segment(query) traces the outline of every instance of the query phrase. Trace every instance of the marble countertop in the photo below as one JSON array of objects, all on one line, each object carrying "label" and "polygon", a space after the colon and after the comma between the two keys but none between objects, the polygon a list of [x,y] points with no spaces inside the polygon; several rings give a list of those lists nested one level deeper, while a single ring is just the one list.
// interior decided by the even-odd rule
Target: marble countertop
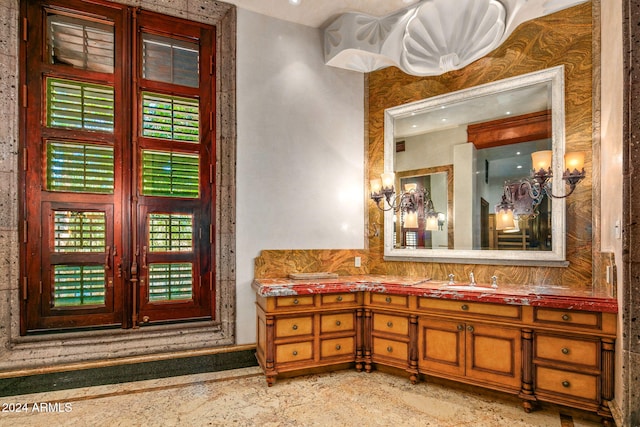
[{"label": "marble countertop", "polygon": [[293,279],[285,278],[255,279],[252,285],[257,294],[264,297],[305,295],[344,292],[357,292],[364,291],[446,299],[556,308],[571,310],[582,310],[617,313],[618,309],[617,300],[604,294],[599,294],[589,289],[578,289],[560,286],[535,285],[520,285],[498,284],[498,288],[494,289],[487,283],[479,283],[473,288],[467,283],[458,283],[449,286],[447,281],[432,280],[428,278],[379,275],[355,275],[324,279]]}]

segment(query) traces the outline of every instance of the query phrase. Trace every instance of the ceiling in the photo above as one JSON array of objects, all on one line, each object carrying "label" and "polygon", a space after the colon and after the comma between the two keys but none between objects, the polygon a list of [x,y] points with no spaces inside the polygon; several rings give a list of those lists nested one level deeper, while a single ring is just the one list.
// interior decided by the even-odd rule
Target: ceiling
[{"label": "ceiling", "polygon": [[322,27],[340,15],[349,12],[362,12],[370,15],[382,17],[416,2],[416,0],[301,0],[299,5],[293,5],[287,0],[222,0],[228,3],[234,4],[240,8],[276,18],[313,27]]}]

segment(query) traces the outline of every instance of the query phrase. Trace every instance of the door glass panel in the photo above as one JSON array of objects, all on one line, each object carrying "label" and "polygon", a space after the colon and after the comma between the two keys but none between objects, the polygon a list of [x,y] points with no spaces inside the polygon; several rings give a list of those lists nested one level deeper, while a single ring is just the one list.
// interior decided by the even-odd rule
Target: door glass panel
[{"label": "door glass panel", "polygon": [[154,302],[171,301],[188,300],[192,300],[192,288],[193,280],[191,263],[171,263],[161,264],[155,263],[149,265],[149,301]]},{"label": "door glass panel", "polygon": [[160,138],[184,142],[199,143],[199,102],[195,99],[168,96],[144,92],[142,95],[143,109],[142,128],[142,135],[146,137]]},{"label": "door glass panel", "polygon": [[47,40],[49,59],[50,64],[63,64],[70,65],[81,69],[109,73],[113,73],[114,67],[114,29],[111,25],[58,14],[48,14],[47,19]]},{"label": "door glass panel", "polygon": [[170,38],[145,33],[143,36],[143,51],[142,66],[143,78],[151,80],[198,88],[199,84],[199,47],[197,43],[187,42]]},{"label": "door glass panel", "polygon": [[78,306],[101,305],[105,305],[105,270],[103,265],[74,266],[72,265],[53,265],[54,285],[54,307],[69,307]]},{"label": "door glass panel", "polygon": [[142,194],[149,196],[180,197],[189,198],[197,198],[199,195],[199,156],[194,154],[189,154],[148,150],[143,150],[143,169],[142,173],[143,183]]},{"label": "door glass panel", "polygon": [[114,126],[114,91],[112,87],[67,80],[47,78],[47,126],[69,129],[76,129],[109,132],[113,132]]},{"label": "door glass panel", "polygon": [[52,191],[84,192],[112,194],[114,190],[114,151],[113,147],[92,144],[83,144],[48,141],[47,146],[47,190]]},{"label": "door glass panel", "polygon": [[106,252],[106,216],[104,212],[54,211],[54,252]]},{"label": "door glass panel", "polygon": [[188,252],[192,251],[192,244],[193,216],[189,214],[162,214],[154,213],[149,215],[149,244],[150,252]]}]

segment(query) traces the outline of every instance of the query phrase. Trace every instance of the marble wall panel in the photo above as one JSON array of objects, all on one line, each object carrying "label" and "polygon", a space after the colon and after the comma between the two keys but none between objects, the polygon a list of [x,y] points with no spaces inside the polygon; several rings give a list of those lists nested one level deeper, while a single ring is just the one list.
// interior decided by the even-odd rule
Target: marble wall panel
[{"label": "marble wall panel", "polygon": [[[373,179],[383,171],[383,125],[385,109],[410,102],[559,65],[565,65],[566,108],[566,150],[583,150],[588,153],[585,166],[587,177],[567,201],[567,258],[570,264],[567,268],[395,262],[383,261],[382,236],[370,238],[371,262],[371,273],[414,274],[444,279],[450,272],[461,278],[473,271],[478,280],[488,282],[494,273],[503,282],[530,284],[561,284],[577,287],[590,287],[592,283],[592,120],[592,4],[588,3],[522,24],[503,45],[485,57],[460,70],[433,77],[412,77],[393,67],[369,73],[369,107],[368,178]],[[382,215],[371,201],[369,205],[369,222],[382,224]]]}]

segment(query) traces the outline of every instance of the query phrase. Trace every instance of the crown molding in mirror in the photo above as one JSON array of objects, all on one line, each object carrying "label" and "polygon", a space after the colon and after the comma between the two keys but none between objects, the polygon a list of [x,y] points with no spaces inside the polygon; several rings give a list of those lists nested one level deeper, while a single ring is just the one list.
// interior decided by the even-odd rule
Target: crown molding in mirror
[{"label": "crown molding in mirror", "polygon": [[384,17],[375,17],[361,13],[347,13],[340,16],[324,29],[324,46],[325,64],[358,72],[368,72],[394,65],[408,74],[418,76],[433,76],[462,68],[489,53],[505,41],[517,26],[526,21],[543,16],[586,2],[587,0],[424,0]]},{"label": "crown molding in mirror", "polygon": [[[415,114],[421,114],[466,100],[513,90],[547,82],[551,83],[551,90],[553,158],[552,166],[553,176],[561,178],[563,171],[563,158],[565,151],[565,104],[564,65],[554,67],[436,96],[386,109],[384,115],[384,172],[396,172],[394,161],[395,141],[395,120]],[[394,236],[394,212],[391,210],[384,212],[384,259],[392,261],[412,261],[454,263],[467,262],[481,264],[496,264],[550,266],[567,266],[566,253],[566,198],[553,199],[551,218],[552,239],[553,246],[551,251],[491,250],[469,249],[411,249],[395,247]],[[553,194],[563,194],[563,179],[553,179]]]}]

